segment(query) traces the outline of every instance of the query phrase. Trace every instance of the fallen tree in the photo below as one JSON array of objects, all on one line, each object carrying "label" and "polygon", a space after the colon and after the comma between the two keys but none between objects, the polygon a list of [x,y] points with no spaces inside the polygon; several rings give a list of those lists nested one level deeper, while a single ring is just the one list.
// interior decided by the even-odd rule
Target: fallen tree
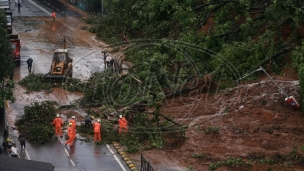
[{"label": "fallen tree", "polygon": [[57,103],[53,101],[44,101],[40,103],[36,102],[31,106],[25,106],[24,111],[25,113],[21,117],[17,119],[15,124],[18,128],[19,132],[21,132],[21,131],[25,133],[29,142],[37,143],[42,144],[47,142],[51,140],[51,139],[54,134],[54,128],[52,124],[53,120],[56,116],[56,107]]}]

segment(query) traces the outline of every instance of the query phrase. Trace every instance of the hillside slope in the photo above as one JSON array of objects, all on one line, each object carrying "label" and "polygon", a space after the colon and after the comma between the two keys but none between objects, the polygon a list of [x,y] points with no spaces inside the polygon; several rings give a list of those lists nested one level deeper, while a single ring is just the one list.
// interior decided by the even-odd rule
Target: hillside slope
[{"label": "hillside slope", "polygon": [[[278,87],[266,76],[257,81],[249,83],[242,83],[237,87],[217,93],[203,94],[190,93],[187,95],[173,99],[168,99],[162,109],[162,113],[173,118],[177,122],[189,127],[186,132],[186,136],[184,140],[168,140],[165,149],[144,151],[142,153],[151,163],[156,170],[183,170],[190,169],[200,171],[209,170],[210,164],[214,164],[218,170],[264,170],[269,169],[285,171],[291,170],[304,169],[303,144],[304,120],[300,111],[296,110],[284,103],[285,95],[279,91]],[[279,76],[273,76],[277,84],[285,91],[288,96],[293,96],[299,100],[299,88],[298,81],[294,78],[290,78]],[[230,162],[231,166],[219,166],[224,164],[215,164],[219,161],[225,161],[226,165]],[[135,161],[139,161],[139,155],[131,155]],[[237,164],[238,157],[242,160],[242,164]]]}]

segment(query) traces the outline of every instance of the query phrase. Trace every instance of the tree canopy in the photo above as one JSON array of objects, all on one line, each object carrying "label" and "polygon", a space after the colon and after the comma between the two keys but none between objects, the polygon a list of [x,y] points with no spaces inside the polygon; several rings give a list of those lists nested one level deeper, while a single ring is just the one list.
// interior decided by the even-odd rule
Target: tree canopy
[{"label": "tree canopy", "polygon": [[261,1],[249,0],[182,0],[154,0],[150,1],[142,0],[133,0],[127,1],[114,0],[105,2],[105,8],[111,11],[105,16],[94,16],[87,21],[93,24],[90,30],[97,33],[98,37],[105,42],[110,43],[112,47],[125,46],[124,57],[135,65],[129,70],[141,81],[154,83],[154,89],[175,89],[181,86],[194,75],[199,76],[212,73],[214,78],[236,82],[241,77],[261,66],[265,66],[275,72],[279,72],[281,67],[285,65],[284,61],[293,56],[295,69],[303,60],[303,52],[302,41],[304,34],[303,29],[303,20],[304,14],[302,1],[288,0],[265,0]]},{"label": "tree canopy", "polygon": [[[14,84],[13,81],[8,79],[10,76],[14,71],[14,67],[12,49],[9,41],[7,37],[6,26],[6,18],[5,14],[3,10],[0,10],[0,62],[0,80],[1,86],[0,84],[1,89],[0,92],[0,101],[3,101],[5,97],[5,99],[14,101],[14,99],[12,89],[14,88]],[[2,107],[4,103],[0,103],[0,107]]]}]

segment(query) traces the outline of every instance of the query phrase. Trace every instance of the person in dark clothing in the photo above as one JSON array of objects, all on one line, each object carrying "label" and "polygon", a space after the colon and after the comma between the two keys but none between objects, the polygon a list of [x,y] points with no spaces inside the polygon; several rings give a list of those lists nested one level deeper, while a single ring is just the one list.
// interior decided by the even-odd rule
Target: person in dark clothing
[{"label": "person in dark clothing", "polygon": [[6,138],[8,137],[8,132],[6,128],[4,131],[3,137]]},{"label": "person in dark clothing", "polygon": [[2,147],[2,152],[5,154],[9,154],[9,152],[11,148],[13,145],[14,144],[10,141],[11,140],[7,138],[7,139],[3,141],[2,145],[3,149]]},{"label": "person in dark clothing", "polygon": [[10,149],[13,145],[14,144],[10,141],[9,137],[8,139],[5,140],[7,141],[3,141],[2,145],[4,149]]},{"label": "person in dark clothing", "polygon": [[22,2],[18,1],[18,12],[20,12],[21,3]]},{"label": "person in dark clothing", "polygon": [[113,72],[114,66],[114,59],[112,57],[110,60],[110,67]]},{"label": "person in dark clothing", "polygon": [[85,120],[85,127],[90,127],[88,128],[92,127],[92,121],[94,118],[94,116],[90,116],[92,117],[87,117]]},{"label": "person in dark clothing", "polygon": [[131,112],[128,117],[128,122],[129,124],[133,124],[133,122],[135,115],[133,112]]},{"label": "person in dark clothing", "polygon": [[24,149],[25,149],[25,139],[26,137],[24,133],[22,132],[21,132],[18,138],[19,142],[20,140],[21,150]]},{"label": "person in dark clothing", "polygon": [[0,107],[0,125],[3,123],[4,119],[5,110],[3,106],[1,109]]},{"label": "person in dark clothing", "polygon": [[109,54],[107,54],[106,61],[106,68],[109,68],[110,67],[110,63],[111,57],[110,58]]},{"label": "person in dark clothing", "polygon": [[32,58],[28,58],[27,62],[28,66],[28,71],[31,73],[32,66],[33,60]]},{"label": "person in dark clothing", "polygon": [[0,155],[2,155],[2,150],[3,152],[2,147],[2,146],[0,146]]}]

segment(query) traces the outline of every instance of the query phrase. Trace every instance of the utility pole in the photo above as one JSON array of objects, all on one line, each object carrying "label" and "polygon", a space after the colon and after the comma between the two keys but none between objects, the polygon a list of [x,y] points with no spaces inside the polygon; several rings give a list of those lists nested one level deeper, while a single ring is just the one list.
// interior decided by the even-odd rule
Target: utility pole
[{"label": "utility pole", "polygon": [[105,0],[101,0],[102,13],[102,16],[104,16],[104,2],[103,1]]}]

